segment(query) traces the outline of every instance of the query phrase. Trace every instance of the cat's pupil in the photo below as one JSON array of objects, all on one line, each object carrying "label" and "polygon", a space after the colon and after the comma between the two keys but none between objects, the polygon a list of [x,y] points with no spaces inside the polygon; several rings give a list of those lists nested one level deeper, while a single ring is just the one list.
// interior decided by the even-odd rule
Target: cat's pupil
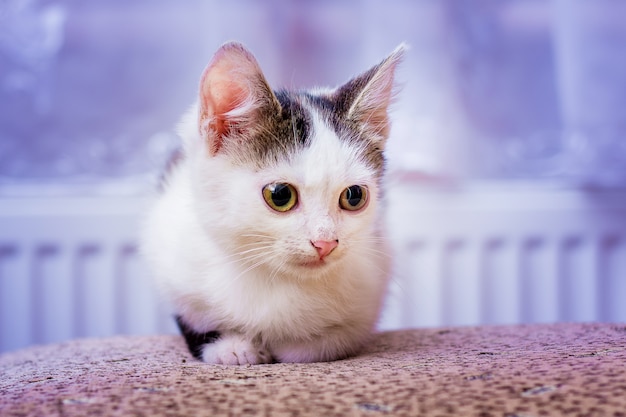
[{"label": "cat's pupil", "polygon": [[363,190],[359,185],[354,185],[347,188],[346,193],[346,200],[350,206],[355,207],[359,205],[363,199]]},{"label": "cat's pupil", "polygon": [[285,184],[276,184],[272,190],[271,197],[274,204],[278,207],[282,207],[286,205],[290,202],[292,198],[292,194],[291,190],[289,186]]}]

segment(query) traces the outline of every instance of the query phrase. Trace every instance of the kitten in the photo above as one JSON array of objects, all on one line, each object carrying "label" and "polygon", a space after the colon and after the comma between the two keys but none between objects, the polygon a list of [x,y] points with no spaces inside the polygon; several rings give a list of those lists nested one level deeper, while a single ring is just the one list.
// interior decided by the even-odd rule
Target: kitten
[{"label": "kitten", "polygon": [[227,43],[218,50],[201,76],[198,103],[181,123],[182,153],[166,177],[163,190],[149,214],[142,239],[144,253],[162,293],[169,299],[191,354],[207,363],[240,364],[328,361],[354,355],[366,343],[377,321],[390,273],[390,259],[381,224],[381,185],[385,164],[384,149],[389,133],[388,107],[393,96],[394,72],[405,50],[403,44],[378,65],[337,88],[306,91],[271,90],[253,55],[239,43]]}]

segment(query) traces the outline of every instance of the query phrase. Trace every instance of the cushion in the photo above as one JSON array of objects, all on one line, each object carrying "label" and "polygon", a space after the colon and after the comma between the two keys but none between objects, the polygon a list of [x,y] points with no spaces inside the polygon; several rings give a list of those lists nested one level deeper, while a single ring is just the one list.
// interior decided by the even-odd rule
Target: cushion
[{"label": "cushion", "polygon": [[209,365],[193,359],[180,336],[122,336],[100,339],[75,340],[64,343],[29,348],[0,356],[0,416],[90,416],[107,415],[186,416],[249,415],[294,416],[400,415],[509,416],[571,415],[576,416],[626,416],[626,325],[608,324],[528,325],[417,329],[379,333],[360,355],[349,359],[323,363],[240,366]]}]

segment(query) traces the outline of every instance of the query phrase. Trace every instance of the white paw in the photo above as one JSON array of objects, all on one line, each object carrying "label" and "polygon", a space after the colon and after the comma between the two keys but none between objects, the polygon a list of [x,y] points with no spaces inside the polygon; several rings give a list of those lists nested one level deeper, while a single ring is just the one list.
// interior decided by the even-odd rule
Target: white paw
[{"label": "white paw", "polygon": [[271,354],[265,349],[255,344],[239,335],[229,334],[221,336],[218,340],[203,347],[202,360],[207,363],[231,365],[264,364],[272,362]]}]

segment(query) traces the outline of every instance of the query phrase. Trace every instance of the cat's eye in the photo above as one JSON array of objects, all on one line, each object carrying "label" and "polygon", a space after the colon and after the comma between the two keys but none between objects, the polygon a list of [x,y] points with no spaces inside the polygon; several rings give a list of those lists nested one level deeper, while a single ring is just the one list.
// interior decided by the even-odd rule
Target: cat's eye
[{"label": "cat's eye", "polygon": [[270,208],[279,212],[285,212],[290,210],[296,206],[297,202],[297,191],[292,185],[284,183],[274,183],[266,185],[263,189],[263,198]]},{"label": "cat's eye", "polygon": [[361,209],[367,204],[368,200],[368,191],[367,187],[363,186],[356,185],[352,185],[344,190],[340,195],[339,204],[342,209],[350,211],[356,211]]}]

